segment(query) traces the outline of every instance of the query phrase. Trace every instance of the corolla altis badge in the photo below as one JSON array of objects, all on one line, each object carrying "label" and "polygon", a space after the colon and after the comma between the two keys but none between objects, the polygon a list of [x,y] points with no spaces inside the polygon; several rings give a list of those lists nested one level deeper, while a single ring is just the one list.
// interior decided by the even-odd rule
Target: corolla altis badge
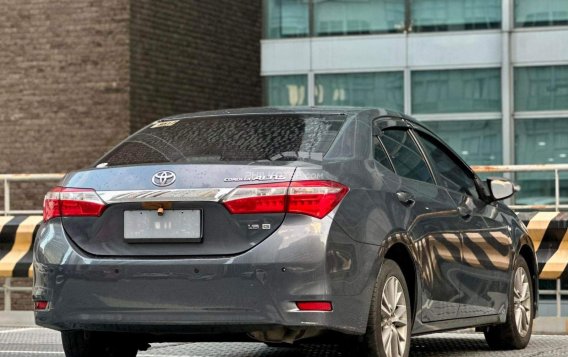
[{"label": "corolla altis badge", "polygon": [[176,176],[174,172],[170,171],[160,171],[153,175],[152,179],[152,183],[157,186],[162,187],[168,186],[174,183],[176,179]]},{"label": "corolla altis badge", "polygon": [[261,181],[280,180],[284,180],[286,176],[280,175],[254,175],[256,176],[238,177],[234,177],[224,178],[224,182],[234,182],[253,181]]}]

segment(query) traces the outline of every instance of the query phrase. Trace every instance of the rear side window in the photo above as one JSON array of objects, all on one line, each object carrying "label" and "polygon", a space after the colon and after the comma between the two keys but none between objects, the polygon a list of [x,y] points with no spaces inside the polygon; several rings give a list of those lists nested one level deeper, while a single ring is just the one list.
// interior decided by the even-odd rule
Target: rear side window
[{"label": "rear side window", "polygon": [[394,168],[393,168],[382,144],[376,136],[373,141],[374,147],[374,157],[377,162],[382,165],[386,167],[392,171],[394,171]]},{"label": "rear side window", "polygon": [[122,165],[168,163],[221,163],[238,162],[242,163],[288,161],[322,161],[346,119],[342,116],[324,116],[278,115],[276,116],[242,116],[193,118],[158,122],[131,136],[98,161],[96,165],[115,166]]},{"label": "rear side window", "polygon": [[417,133],[426,153],[430,156],[432,164],[435,169],[440,175],[444,186],[451,190],[463,193],[477,198],[478,196],[476,187],[474,181],[469,172],[464,169],[462,164],[460,164],[458,159],[449,154],[443,144],[423,133],[417,131]]},{"label": "rear side window", "polygon": [[386,129],[380,137],[393,163],[396,173],[401,176],[412,179],[429,183],[435,183],[427,165],[416,144],[407,130],[393,129]]}]

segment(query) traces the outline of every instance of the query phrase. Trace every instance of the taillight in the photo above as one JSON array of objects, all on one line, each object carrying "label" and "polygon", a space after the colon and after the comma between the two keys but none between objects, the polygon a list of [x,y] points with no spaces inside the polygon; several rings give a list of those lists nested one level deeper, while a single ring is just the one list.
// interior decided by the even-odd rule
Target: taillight
[{"label": "taillight", "polygon": [[227,197],[223,200],[224,204],[229,211],[234,214],[261,213],[278,213],[285,212],[286,200],[286,196],[289,184],[285,183],[246,185],[240,186],[229,193]]},{"label": "taillight", "polygon": [[223,202],[226,207],[231,213],[236,214],[273,213],[294,213],[303,214],[319,218],[323,218],[339,204],[348,191],[348,187],[333,181],[316,180],[318,181],[298,181],[290,183],[283,183],[248,185],[239,186],[225,197]]},{"label": "taillight", "polygon": [[56,217],[75,217],[79,216],[86,217],[97,217],[101,215],[106,207],[105,204],[93,189],[56,187],[47,193],[44,199],[43,212],[43,217],[45,222]]},{"label": "taillight", "polygon": [[288,212],[304,214],[322,219],[336,207],[348,191],[348,187],[333,181],[299,181],[297,182],[292,182],[289,188],[288,195]]},{"label": "taillight", "polygon": [[49,302],[47,301],[35,301],[34,304],[34,309],[37,310],[47,310],[49,305]]}]

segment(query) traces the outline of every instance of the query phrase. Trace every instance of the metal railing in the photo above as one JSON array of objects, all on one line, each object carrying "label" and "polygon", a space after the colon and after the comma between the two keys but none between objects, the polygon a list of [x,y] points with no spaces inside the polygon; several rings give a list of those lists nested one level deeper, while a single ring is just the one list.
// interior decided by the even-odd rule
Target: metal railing
[{"label": "metal railing", "polygon": [[[478,173],[507,173],[530,172],[554,172],[554,205],[520,205],[510,204],[509,207],[514,210],[553,210],[557,212],[561,210],[568,210],[568,205],[564,205],[560,203],[560,172],[564,171],[568,171],[568,164],[540,164],[536,165],[507,165],[485,166],[473,166],[472,168]],[[556,313],[556,317],[562,317],[562,296],[568,296],[568,290],[563,290],[561,284],[561,279],[556,280],[555,289],[540,290],[539,293],[542,296],[555,296]]]},{"label": "metal railing", "polygon": [[0,215],[9,216],[7,215],[24,214],[42,214],[42,210],[11,210],[11,202],[10,187],[12,182],[34,182],[41,181],[46,182],[59,180],[63,178],[64,174],[52,173],[54,174],[0,174],[0,181],[3,182],[4,194],[4,209],[0,211]]},{"label": "metal railing", "polygon": [[557,281],[556,279],[555,289],[551,290],[550,289],[544,290],[539,290],[539,295],[544,296],[555,296],[556,313],[555,317],[561,317],[562,315],[562,297],[564,296],[568,296],[568,290],[563,290],[561,286],[561,281],[559,278]]},{"label": "metal railing", "polygon": [[4,294],[4,311],[11,311],[12,298],[11,294],[13,293],[11,292],[30,292],[32,291],[32,287],[16,287],[12,286],[12,278],[10,277],[6,277],[3,286],[2,286]]}]

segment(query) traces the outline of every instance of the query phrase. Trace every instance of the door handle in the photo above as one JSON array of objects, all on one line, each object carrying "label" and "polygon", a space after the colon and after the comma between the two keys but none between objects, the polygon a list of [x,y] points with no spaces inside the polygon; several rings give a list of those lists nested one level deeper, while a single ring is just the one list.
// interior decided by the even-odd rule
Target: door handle
[{"label": "door handle", "polygon": [[473,212],[473,210],[467,206],[465,205],[462,205],[458,206],[458,212],[461,217],[466,220],[470,218]]},{"label": "door handle", "polygon": [[409,193],[404,191],[400,191],[398,192],[397,193],[397,197],[400,202],[404,205],[406,206],[410,206],[414,205],[415,201],[415,200],[412,194]]},{"label": "door handle", "polygon": [[469,220],[471,217],[473,213],[474,209],[475,206],[471,197],[466,195],[462,202],[458,205],[457,209],[460,216],[465,220]]}]

